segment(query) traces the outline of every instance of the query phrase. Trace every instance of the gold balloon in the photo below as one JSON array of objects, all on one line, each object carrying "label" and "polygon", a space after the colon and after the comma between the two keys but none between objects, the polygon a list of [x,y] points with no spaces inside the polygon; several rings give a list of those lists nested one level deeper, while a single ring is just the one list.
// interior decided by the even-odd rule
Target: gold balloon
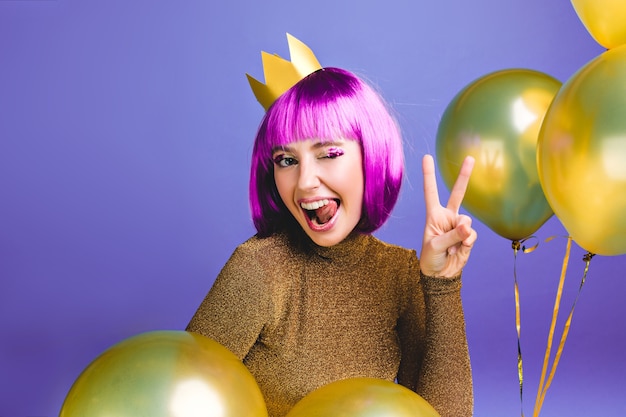
[{"label": "gold balloon", "polygon": [[592,37],[601,45],[609,49],[626,44],[626,2],[623,0],[570,0],[573,6],[580,19]]},{"label": "gold balloon", "polygon": [[137,335],[114,345],[94,360],[81,374],[71,388],[65,399],[59,417],[261,417],[267,417],[266,405],[254,378],[238,358],[219,343],[200,335],[182,331],[156,331]]},{"label": "gold balloon", "polygon": [[389,381],[371,378],[352,378],[330,383],[310,393],[298,402],[285,417],[378,417],[382,416],[405,417],[440,417],[437,411],[423,398],[408,388]]},{"label": "gold balloon", "polygon": [[626,45],[606,51],[581,68],[564,84],[546,115],[539,138],[537,156],[540,180],[547,198],[555,213],[574,240],[583,248],[592,253],[602,255],[616,255],[626,253]]},{"label": "gold balloon", "polygon": [[472,82],[458,93],[448,105],[443,115],[437,131],[437,160],[439,169],[447,186],[451,188],[455,181],[464,158],[468,155],[475,157],[475,165],[462,206],[499,235],[513,241],[521,240],[530,236],[554,214],[544,195],[538,176],[536,161],[536,146],[542,121],[551,102],[561,86],[559,81],[541,72],[525,69],[507,69],[488,74]]}]

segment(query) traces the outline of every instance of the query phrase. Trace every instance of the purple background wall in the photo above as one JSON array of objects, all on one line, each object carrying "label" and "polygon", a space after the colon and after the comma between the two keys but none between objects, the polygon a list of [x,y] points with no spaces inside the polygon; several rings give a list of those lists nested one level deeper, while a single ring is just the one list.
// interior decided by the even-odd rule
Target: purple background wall
[{"label": "purple background wall", "polygon": [[[451,98],[470,81],[497,69],[521,67],[543,71],[563,81],[604,50],[593,41],[567,0],[385,1],[182,1],[58,1],[0,1],[0,417],[57,416],[66,393],[79,373],[106,348],[132,335],[155,329],[183,329],[233,248],[253,233],[247,206],[247,177],[252,138],[263,111],[249,91],[244,72],[262,78],[260,50],[288,55],[284,32],[292,33],[313,47],[323,65],[344,67],[364,75],[379,86],[398,112],[407,140],[408,179],[393,219],[377,234],[385,240],[418,249],[423,225],[420,162],[422,154],[433,151],[439,118]],[[565,352],[541,414],[547,416],[626,416],[626,368],[623,325],[626,258],[595,257],[576,312]],[[465,274],[463,292],[475,382],[476,416],[520,415],[520,404],[517,378],[513,288],[514,261],[510,243],[476,221],[479,239]],[[517,269],[522,295],[522,341],[525,370],[525,412],[531,415],[566,239],[543,242],[549,236],[566,233],[554,217],[536,233],[540,244],[535,252],[518,256]],[[574,247],[561,309],[568,311],[583,273],[582,249]]]}]

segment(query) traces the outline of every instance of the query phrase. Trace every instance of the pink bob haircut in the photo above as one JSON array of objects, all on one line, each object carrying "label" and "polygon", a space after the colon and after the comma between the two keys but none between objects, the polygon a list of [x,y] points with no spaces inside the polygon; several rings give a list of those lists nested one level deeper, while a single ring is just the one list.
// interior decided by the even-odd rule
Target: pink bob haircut
[{"label": "pink bob haircut", "polygon": [[398,126],[379,94],[357,76],[345,70],[330,67],[318,70],[304,78],[279,97],[267,111],[258,129],[253,149],[249,187],[249,196],[252,219],[260,237],[266,237],[289,227],[294,224],[291,214],[282,201],[275,185],[272,153],[276,148],[296,141],[314,138],[332,140],[338,138],[357,141],[361,146],[364,178],[364,193],[361,219],[355,229],[362,233],[371,233],[384,224],[396,203],[403,177],[404,163],[401,134]]}]

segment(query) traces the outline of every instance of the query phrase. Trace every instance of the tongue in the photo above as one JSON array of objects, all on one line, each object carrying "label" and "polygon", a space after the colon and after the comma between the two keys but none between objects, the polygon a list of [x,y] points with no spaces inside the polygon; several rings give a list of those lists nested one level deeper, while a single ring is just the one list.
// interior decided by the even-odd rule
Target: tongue
[{"label": "tongue", "polygon": [[334,200],[330,200],[328,204],[315,210],[315,215],[319,224],[324,224],[328,222],[335,214],[337,210],[337,202]]}]

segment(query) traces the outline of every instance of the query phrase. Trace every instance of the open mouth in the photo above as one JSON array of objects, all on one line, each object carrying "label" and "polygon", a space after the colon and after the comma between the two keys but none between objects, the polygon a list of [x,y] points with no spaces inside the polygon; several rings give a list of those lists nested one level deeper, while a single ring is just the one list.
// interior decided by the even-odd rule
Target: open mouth
[{"label": "open mouth", "polygon": [[318,226],[324,226],[334,217],[337,212],[340,202],[338,199],[324,199],[311,202],[302,202],[300,205],[311,223]]}]

